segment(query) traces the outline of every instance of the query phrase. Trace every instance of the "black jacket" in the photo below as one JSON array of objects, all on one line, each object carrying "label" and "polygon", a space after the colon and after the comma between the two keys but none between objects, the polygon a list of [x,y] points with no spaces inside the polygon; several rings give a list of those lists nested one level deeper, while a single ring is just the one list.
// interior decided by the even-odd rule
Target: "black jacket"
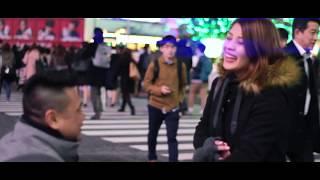
[{"label": "black jacket", "polygon": [[[92,86],[98,86],[103,87],[103,86],[107,89],[112,89],[110,83],[109,79],[107,77],[109,76],[110,72],[110,68],[106,68],[98,67],[94,66],[92,60],[89,69],[89,82],[88,84]],[[89,49],[87,53],[93,58],[94,58],[98,46],[99,45],[95,43],[91,43],[88,49]]]},{"label": "black jacket", "polygon": [[[302,77],[297,85],[289,89],[288,89],[287,93],[289,101],[292,117],[292,125],[291,130],[289,152],[302,153],[304,146],[313,146],[314,151],[320,152],[319,143],[319,111],[317,89],[317,81],[316,66],[309,66],[310,77],[312,77],[310,80],[310,88],[311,100],[308,115],[307,113],[308,121],[304,117],[304,107],[306,95],[307,87],[308,87],[307,78],[304,68],[303,58],[294,44],[292,40],[286,47],[285,50],[288,54],[293,57],[299,66]],[[306,140],[314,143],[310,143],[305,144]]]},{"label": "black jacket", "polygon": [[134,91],[135,86],[135,82],[134,80],[130,78],[129,73],[130,67],[130,63],[132,62],[136,64],[136,63],[132,58],[125,55],[121,55],[119,60],[120,62],[119,68],[120,68],[119,72],[120,80],[120,87],[122,92],[126,92],[133,93]]},{"label": "black jacket", "polygon": [[[249,79],[240,83],[234,80],[226,87],[225,94],[221,108],[221,116],[215,127],[213,124],[213,118],[217,104],[217,99],[213,100],[213,96],[218,79],[213,82],[211,90],[209,94],[202,118],[196,128],[194,139],[194,147],[200,151],[206,139],[210,137],[219,137],[231,147],[231,154],[225,161],[285,161],[285,155],[287,148],[289,119],[288,102],[285,95],[284,87],[289,86],[295,83],[299,77],[298,68],[292,59],[287,59],[277,64],[268,66],[268,73],[264,75],[267,77],[263,84],[257,84],[254,80]],[[236,118],[235,130],[232,134],[231,125],[231,121],[234,110],[235,99],[239,90],[243,92],[238,114],[238,118]],[[222,94],[218,90],[217,97]]]}]

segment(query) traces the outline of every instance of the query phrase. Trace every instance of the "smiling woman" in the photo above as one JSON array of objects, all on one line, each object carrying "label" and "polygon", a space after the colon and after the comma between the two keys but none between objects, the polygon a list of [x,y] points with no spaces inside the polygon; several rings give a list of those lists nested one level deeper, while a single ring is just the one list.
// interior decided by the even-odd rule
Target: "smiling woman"
[{"label": "smiling woman", "polygon": [[202,117],[196,129],[194,137],[194,146],[196,149],[194,156],[194,161],[286,161],[285,157],[288,134],[287,128],[290,124],[290,116],[287,104],[287,98],[283,91],[284,88],[294,85],[298,82],[300,75],[299,68],[296,63],[285,55],[280,48],[280,39],[277,30],[270,20],[262,18],[237,19],[232,25],[224,44],[222,60],[218,65],[218,70],[220,77],[213,81],[211,90],[207,99],[207,103]]}]

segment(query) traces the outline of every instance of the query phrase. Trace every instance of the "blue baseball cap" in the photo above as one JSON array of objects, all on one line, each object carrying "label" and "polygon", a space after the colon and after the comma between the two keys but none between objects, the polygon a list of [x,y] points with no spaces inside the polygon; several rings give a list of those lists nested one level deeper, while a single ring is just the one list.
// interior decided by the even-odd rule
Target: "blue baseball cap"
[{"label": "blue baseball cap", "polygon": [[171,35],[166,35],[168,36],[163,37],[163,39],[159,41],[158,40],[156,44],[159,48],[160,47],[164,45],[167,43],[171,43],[176,46],[177,46],[177,42],[175,37]]}]

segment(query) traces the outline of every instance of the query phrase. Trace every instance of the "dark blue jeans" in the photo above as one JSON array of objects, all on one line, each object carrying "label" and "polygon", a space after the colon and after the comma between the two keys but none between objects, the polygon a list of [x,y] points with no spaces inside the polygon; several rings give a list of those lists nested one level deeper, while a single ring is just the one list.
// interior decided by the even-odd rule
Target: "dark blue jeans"
[{"label": "dark blue jeans", "polygon": [[6,97],[8,101],[10,100],[11,92],[11,81],[5,80],[3,80],[2,85],[4,88],[6,93]]},{"label": "dark blue jeans", "polygon": [[167,135],[168,146],[169,152],[169,162],[177,162],[178,160],[178,143],[176,138],[179,122],[179,111],[171,112],[169,112],[165,114],[163,114],[161,110],[156,108],[149,105],[148,104],[149,118],[149,122],[148,143],[148,159],[151,160],[157,160],[156,149],[158,132],[164,119],[165,120]]}]

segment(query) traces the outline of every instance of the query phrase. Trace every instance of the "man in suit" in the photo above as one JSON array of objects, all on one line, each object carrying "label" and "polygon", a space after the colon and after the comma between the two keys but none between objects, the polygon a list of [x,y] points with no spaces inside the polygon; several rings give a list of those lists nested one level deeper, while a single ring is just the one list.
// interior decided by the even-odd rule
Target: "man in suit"
[{"label": "man in suit", "polygon": [[319,131],[319,115],[317,91],[315,68],[312,62],[311,51],[316,43],[319,30],[319,26],[320,22],[319,19],[313,18],[295,18],[293,24],[293,40],[283,49],[298,63],[301,68],[302,78],[295,86],[288,88],[287,92],[289,105],[292,112],[292,124],[291,124],[289,144],[287,155],[290,161],[297,162],[310,162],[314,161],[313,152],[319,152]]}]

